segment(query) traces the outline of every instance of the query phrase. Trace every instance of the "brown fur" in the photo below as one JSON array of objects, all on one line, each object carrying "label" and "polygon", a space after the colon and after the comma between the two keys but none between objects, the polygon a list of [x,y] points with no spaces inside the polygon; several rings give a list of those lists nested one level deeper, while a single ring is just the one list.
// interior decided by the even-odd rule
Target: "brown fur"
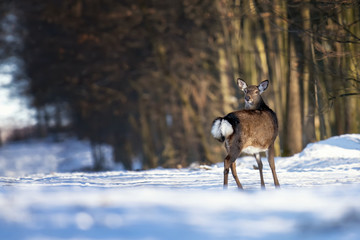
[{"label": "brown fur", "polygon": [[[270,109],[266,111],[254,110],[243,110],[234,112],[240,123],[234,133],[234,134],[229,137],[229,141],[230,145],[235,139],[240,141],[241,147],[243,149],[250,146],[259,148],[264,149],[268,149],[275,139],[278,134],[278,128],[277,121],[273,118],[277,116]],[[246,139],[246,141],[243,140]]]}]

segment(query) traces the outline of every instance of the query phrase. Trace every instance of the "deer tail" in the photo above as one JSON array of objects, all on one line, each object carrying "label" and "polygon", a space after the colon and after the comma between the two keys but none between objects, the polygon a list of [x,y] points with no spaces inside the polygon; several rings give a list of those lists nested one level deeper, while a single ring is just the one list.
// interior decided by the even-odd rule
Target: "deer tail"
[{"label": "deer tail", "polygon": [[212,134],[214,138],[221,142],[224,142],[225,139],[234,133],[234,129],[233,126],[229,120],[229,119],[218,117],[213,122],[211,130],[211,134]]}]

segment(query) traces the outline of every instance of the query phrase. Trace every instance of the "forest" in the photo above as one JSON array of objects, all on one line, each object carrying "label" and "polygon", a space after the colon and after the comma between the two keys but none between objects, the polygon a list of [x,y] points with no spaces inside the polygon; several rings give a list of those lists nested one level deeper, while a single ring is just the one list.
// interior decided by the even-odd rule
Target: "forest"
[{"label": "forest", "polygon": [[143,168],[166,167],[184,167],[195,161],[207,164],[215,163],[223,160],[225,148],[210,136],[211,123],[215,118],[244,107],[243,95],[236,83],[236,78],[242,78],[249,84],[257,84],[266,79],[270,80],[270,86],[263,96],[264,100],[277,114],[279,121],[279,136],[276,141],[276,156],[289,156],[299,152],[309,143],[346,133],[360,133],[360,2],[355,0],[175,0],[168,1],[150,0],[53,0],[49,1],[33,0],[6,0],[0,2],[0,64],[11,62],[18,67],[13,80],[22,86],[21,94],[30,99],[31,105],[36,110],[39,136],[49,131],[66,132],[91,141],[97,169],[102,169],[101,144],[107,144],[113,147],[114,160],[131,170],[133,158],[141,159]]}]

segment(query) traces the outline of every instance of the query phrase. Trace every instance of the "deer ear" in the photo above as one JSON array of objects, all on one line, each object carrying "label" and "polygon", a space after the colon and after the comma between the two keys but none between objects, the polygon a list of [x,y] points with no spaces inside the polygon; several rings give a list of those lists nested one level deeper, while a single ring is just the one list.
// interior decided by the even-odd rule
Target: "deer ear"
[{"label": "deer ear", "polygon": [[238,78],[237,81],[237,83],[240,89],[243,91],[247,88],[247,84],[242,79]]},{"label": "deer ear", "polygon": [[262,93],[268,88],[269,82],[268,80],[265,80],[263,81],[259,84],[258,88],[260,92],[260,95]]}]

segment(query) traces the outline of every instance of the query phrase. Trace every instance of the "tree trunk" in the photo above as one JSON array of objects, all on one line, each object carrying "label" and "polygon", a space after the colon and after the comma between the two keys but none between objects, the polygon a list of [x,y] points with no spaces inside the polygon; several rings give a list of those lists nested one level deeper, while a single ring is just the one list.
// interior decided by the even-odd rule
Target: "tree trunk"
[{"label": "tree trunk", "polygon": [[128,148],[130,148],[130,144],[128,141],[124,141],[117,138],[122,138],[122,136],[117,136],[113,137],[115,138],[113,145],[112,144],[113,150],[113,158],[115,162],[123,164],[124,169],[128,170],[132,170],[132,161],[130,152],[132,151]]},{"label": "tree trunk", "polygon": [[289,56],[289,70],[287,82],[287,104],[286,111],[285,132],[284,151],[284,155],[292,155],[301,151],[302,149],[302,137],[301,104],[300,91],[299,76],[297,71],[298,63],[298,59],[295,52],[295,44],[294,39],[290,39],[289,48],[290,51]]},{"label": "tree trunk", "polygon": [[[314,82],[315,74],[315,69],[316,61],[312,53],[312,42],[313,40],[311,36],[305,34],[304,39],[304,57],[306,61],[304,67],[304,71],[309,74],[304,75],[304,90],[306,93],[304,96],[304,113],[304,136],[303,143],[304,147],[308,143],[316,141],[315,126],[315,80]],[[310,7],[311,6],[307,5],[302,8],[302,19],[311,19],[311,14]],[[304,30],[312,32],[314,28],[311,21],[304,21]]]},{"label": "tree trunk", "polygon": [[143,166],[144,169],[154,168],[158,166],[158,158],[155,154],[151,136],[151,132],[149,120],[147,112],[148,110],[145,105],[146,105],[146,101],[142,98],[139,102],[140,126],[141,135],[142,139],[142,145],[143,151],[142,151],[144,155]]}]

